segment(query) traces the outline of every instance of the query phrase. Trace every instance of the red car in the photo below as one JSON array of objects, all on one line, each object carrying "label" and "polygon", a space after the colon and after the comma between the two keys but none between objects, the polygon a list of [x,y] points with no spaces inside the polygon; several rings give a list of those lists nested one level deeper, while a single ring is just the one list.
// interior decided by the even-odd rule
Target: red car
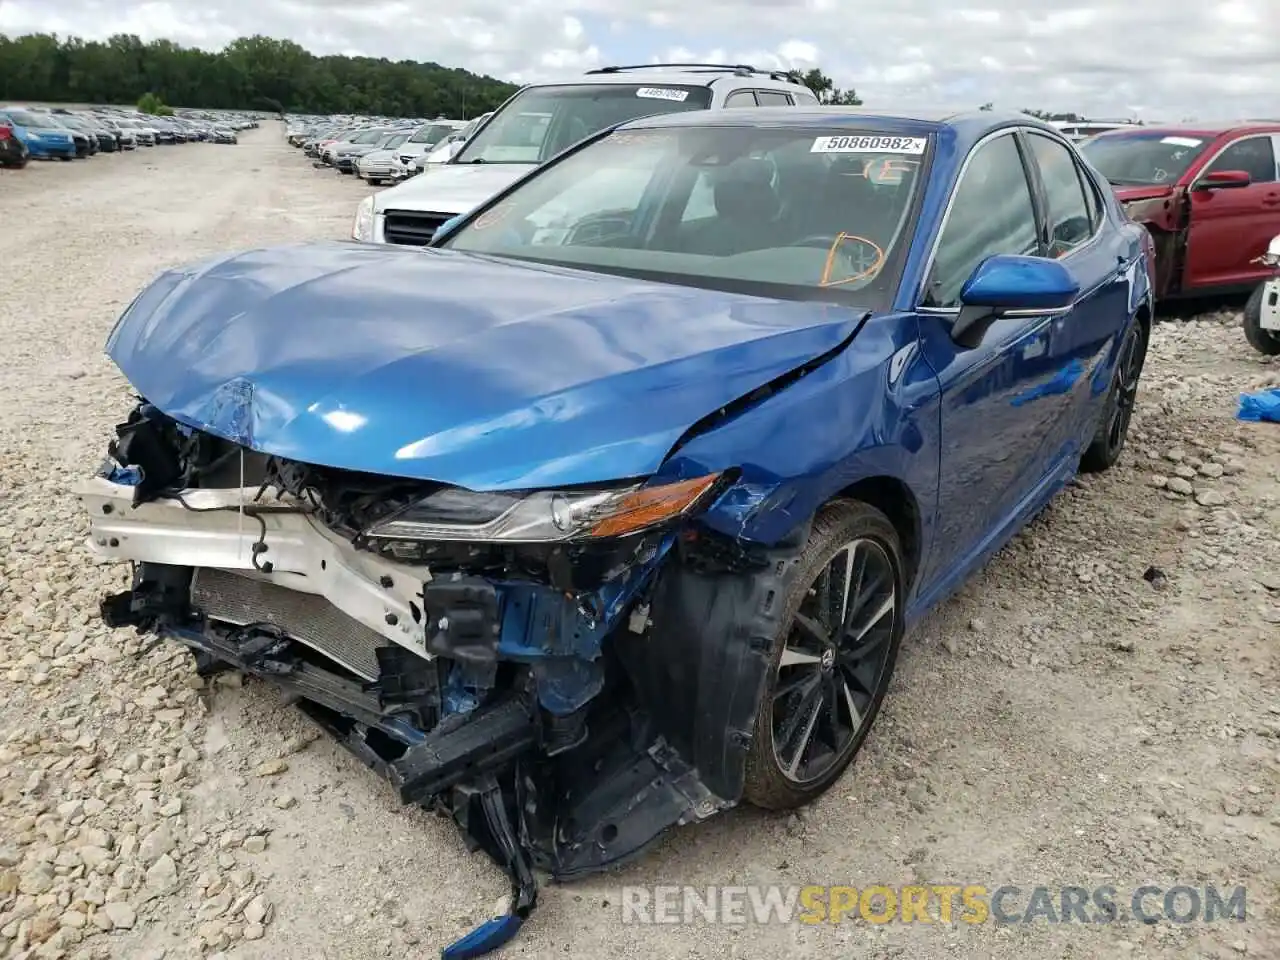
[{"label": "red car", "polygon": [[1280,154],[1280,123],[1252,121],[1218,125],[1140,126],[1099,134],[1079,146],[1097,171],[1110,181],[1129,216],[1147,227],[1156,243],[1157,297],[1161,299],[1245,291],[1271,276],[1272,270],[1254,261],[1265,253],[1272,238],[1280,234],[1280,176],[1276,165]]},{"label": "red car", "polygon": [[12,127],[4,118],[0,117],[0,167],[11,167],[20,169],[26,166],[29,154],[26,146],[17,137]]}]

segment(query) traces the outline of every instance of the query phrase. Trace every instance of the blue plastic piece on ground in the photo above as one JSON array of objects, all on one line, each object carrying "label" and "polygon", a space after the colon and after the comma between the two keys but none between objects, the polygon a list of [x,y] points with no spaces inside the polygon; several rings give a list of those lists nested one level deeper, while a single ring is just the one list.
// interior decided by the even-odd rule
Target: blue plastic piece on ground
[{"label": "blue plastic piece on ground", "polygon": [[469,960],[480,957],[506,944],[518,933],[525,919],[518,914],[512,913],[488,920],[441,951],[441,960]]},{"label": "blue plastic piece on ground", "polygon": [[121,467],[115,466],[109,468],[106,474],[106,479],[112,483],[130,486],[137,486],[141,484],[143,478],[140,470],[135,467]]},{"label": "blue plastic piece on ground", "polygon": [[1280,423],[1280,388],[1275,388],[1252,394],[1242,394],[1239,401],[1239,409],[1237,415],[1238,420],[1254,422],[1275,422]]}]

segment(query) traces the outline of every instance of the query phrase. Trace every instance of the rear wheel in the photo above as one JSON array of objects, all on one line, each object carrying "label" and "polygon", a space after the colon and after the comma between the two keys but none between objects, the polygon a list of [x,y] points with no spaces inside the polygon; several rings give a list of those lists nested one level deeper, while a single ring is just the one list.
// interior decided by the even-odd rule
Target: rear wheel
[{"label": "rear wheel", "polygon": [[1147,349],[1148,335],[1146,326],[1135,318],[1126,334],[1118,355],[1111,388],[1108,395],[1102,418],[1095,436],[1081,458],[1080,469],[1084,472],[1102,472],[1111,468],[1118,460],[1125,445]]},{"label": "rear wheel", "polygon": [[744,795],[754,805],[770,809],[788,809],[807,803],[825,791],[848,767],[866,739],[890,682],[902,634],[903,580],[900,542],[893,526],[881,511],[861,502],[845,501],[828,505],[817,518],[786,602],[786,624],[776,642],[769,680],[757,714],[752,744],[747,762]]},{"label": "rear wheel", "polygon": [[1280,334],[1261,328],[1261,315],[1264,293],[1266,284],[1257,287],[1246,304],[1243,315],[1243,328],[1248,343],[1261,354],[1269,356],[1280,355]]}]

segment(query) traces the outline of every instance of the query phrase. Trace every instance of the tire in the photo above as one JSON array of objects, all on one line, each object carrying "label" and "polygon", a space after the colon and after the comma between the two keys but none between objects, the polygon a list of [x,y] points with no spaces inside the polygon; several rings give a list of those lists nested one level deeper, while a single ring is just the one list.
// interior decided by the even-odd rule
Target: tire
[{"label": "tire", "polygon": [[1262,301],[1265,283],[1257,287],[1247,302],[1243,314],[1243,327],[1245,336],[1250,346],[1263,355],[1270,356],[1280,355],[1280,334],[1261,328]]},{"label": "tire", "polygon": [[[892,677],[903,632],[902,599],[905,595],[901,544],[895,528],[881,511],[859,501],[836,501],[819,512],[785,598],[785,625],[778,637],[757,716],[745,773],[744,798],[757,807],[774,810],[792,809],[812,801],[830,787],[852,763],[871,729]],[[836,645],[817,640],[813,631],[838,618],[822,616],[819,605],[833,612],[836,605],[849,611],[840,632],[830,631]],[[868,652],[865,660],[854,659],[860,649]],[[826,651],[820,656],[809,655],[808,649]],[[848,578],[850,569],[859,571],[857,578]],[[856,629],[862,639],[849,636]],[[848,604],[846,593],[856,597]]]},{"label": "tire", "polygon": [[1118,355],[1112,382],[1095,435],[1081,457],[1080,471],[1087,473],[1105,472],[1117,463],[1124,448],[1145,360],[1149,337],[1148,329],[1140,320],[1134,319],[1126,333]]}]

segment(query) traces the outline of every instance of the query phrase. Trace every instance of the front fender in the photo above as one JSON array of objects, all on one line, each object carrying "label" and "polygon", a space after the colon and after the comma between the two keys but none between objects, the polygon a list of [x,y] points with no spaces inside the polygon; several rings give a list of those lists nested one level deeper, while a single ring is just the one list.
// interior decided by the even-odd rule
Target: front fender
[{"label": "front fender", "polygon": [[700,519],[708,528],[736,540],[768,547],[785,541],[824,504],[863,479],[886,476],[902,483],[915,499],[922,522],[922,546],[927,539],[937,500],[940,441],[937,377],[919,352],[916,320],[908,314],[870,319],[848,348],[786,388],[686,442],[664,463],[663,474],[695,475],[738,468],[740,474]]}]

